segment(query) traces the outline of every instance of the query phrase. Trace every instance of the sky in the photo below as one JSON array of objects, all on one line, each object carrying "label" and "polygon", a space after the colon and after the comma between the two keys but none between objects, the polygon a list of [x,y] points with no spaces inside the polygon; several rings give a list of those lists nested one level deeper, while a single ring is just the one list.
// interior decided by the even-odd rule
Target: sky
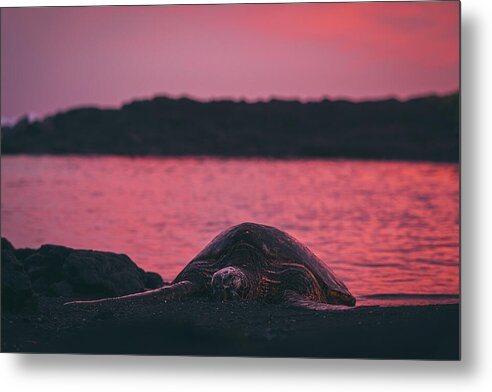
[{"label": "sky", "polygon": [[22,8],[1,10],[1,122],[11,122],[23,115],[42,117],[68,108],[86,106],[115,107],[134,99],[149,98],[157,95],[186,96],[203,100],[228,98],[254,101],[275,98],[310,100],[325,98],[343,98],[357,100],[397,97],[402,99],[431,93],[444,94],[459,89],[459,2],[339,3],[171,6],[98,7]]}]

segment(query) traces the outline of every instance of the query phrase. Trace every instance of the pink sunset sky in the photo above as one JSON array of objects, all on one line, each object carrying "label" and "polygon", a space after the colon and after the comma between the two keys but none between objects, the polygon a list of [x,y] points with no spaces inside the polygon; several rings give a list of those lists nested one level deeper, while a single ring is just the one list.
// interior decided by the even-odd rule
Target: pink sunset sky
[{"label": "pink sunset sky", "polygon": [[255,100],[273,97],[311,99],[342,97],[357,100],[393,96],[401,98],[430,93],[444,94],[459,89],[459,2],[347,3],[305,4],[96,7],[3,9],[1,17],[1,108],[3,121],[9,121],[25,114],[43,116],[68,108],[87,105],[116,106],[133,99],[151,97],[155,95],[188,96],[201,99],[224,98]]}]

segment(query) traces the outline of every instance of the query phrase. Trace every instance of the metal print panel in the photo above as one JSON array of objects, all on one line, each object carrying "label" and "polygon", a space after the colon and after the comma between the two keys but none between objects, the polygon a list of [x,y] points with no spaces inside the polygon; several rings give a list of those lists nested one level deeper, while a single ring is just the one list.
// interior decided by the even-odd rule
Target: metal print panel
[{"label": "metal print panel", "polygon": [[1,108],[2,130],[1,182],[2,352],[418,359],[459,360],[459,114],[459,1],[440,2],[383,2],[44,8],[14,8],[1,10]]}]

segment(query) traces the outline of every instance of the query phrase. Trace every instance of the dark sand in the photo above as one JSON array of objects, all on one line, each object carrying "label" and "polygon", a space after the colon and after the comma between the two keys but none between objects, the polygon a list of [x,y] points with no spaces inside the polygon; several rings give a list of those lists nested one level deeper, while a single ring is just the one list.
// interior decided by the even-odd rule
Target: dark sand
[{"label": "dark sand", "polygon": [[127,354],[239,356],[365,358],[458,360],[459,356],[459,308],[458,304],[446,305],[386,307],[364,307],[338,311],[316,311],[291,308],[286,306],[236,302],[220,303],[195,300],[161,303],[155,300],[148,302],[139,301],[122,304],[110,304],[63,306],[65,299],[40,297],[37,312],[2,313],[2,351],[46,353],[104,353]]}]

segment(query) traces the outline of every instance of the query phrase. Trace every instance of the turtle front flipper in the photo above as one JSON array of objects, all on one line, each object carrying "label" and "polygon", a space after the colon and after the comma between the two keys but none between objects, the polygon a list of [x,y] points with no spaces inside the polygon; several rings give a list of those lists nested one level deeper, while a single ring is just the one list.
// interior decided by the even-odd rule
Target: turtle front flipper
[{"label": "turtle front flipper", "polygon": [[95,300],[91,300],[73,301],[65,303],[64,305],[92,304],[96,304],[110,302],[121,302],[137,300],[145,300],[152,299],[164,301],[165,300],[174,300],[186,297],[197,292],[200,288],[198,285],[189,281],[181,281],[171,285],[162,287],[157,289],[149,290],[142,292],[116,297],[112,297]]},{"label": "turtle front flipper", "polygon": [[298,293],[291,290],[286,290],[283,297],[284,303],[292,306],[297,307],[314,310],[347,310],[351,308],[344,305],[336,305],[318,302],[310,299]]}]

